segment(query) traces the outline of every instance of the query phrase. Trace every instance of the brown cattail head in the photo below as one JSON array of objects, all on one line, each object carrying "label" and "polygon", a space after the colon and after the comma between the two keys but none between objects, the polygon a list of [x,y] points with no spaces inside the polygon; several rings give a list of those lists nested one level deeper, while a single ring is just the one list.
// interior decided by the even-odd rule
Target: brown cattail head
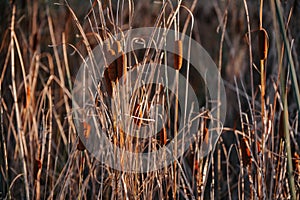
[{"label": "brown cattail head", "polygon": [[260,60],[265,60],[267,58],[268,50],[268,35],[265,29],[263,28],[259,30],[258,40],[259,44],[259,54]]},{"label": "brown cattail head", "polygon": [[205,145],[209,145],[209,133],[208,135],[209,132],[207,127],[204,127],[203,132],[203,143],[204,141]]},{"label": "brown cattail head", "polygon": [[115,60],[116,56],[116,52],[112,49],[109,42],[105,42],[103,46],[104,52],[106,52],[106,56],[107,56],[106,58],[109,63],[110,63],[108,67],[108,76],[110,81],[115,82],[117,78],[117,68]]},{"label": "brown cattail head", "polygon": [[83,126],[84,130],[83,129],[84,133],[84,136],[87,140],[89,138],[90,134],[91,127],[89,123],[85,122],[83,122]]},{"label": "brown cattail head", "polygon": [[166,145],[167,141],[167,133],[165,125],[160,132],[160,137],[161,145]]},{"label": "brown cattail head", "polygon": [[[108,69],[108,74],[110,81],[115,82],[117,78],[117,68],[116,63],[114,60],[109,64]],[[111,48],[108,52],[109,56],[111,56],[113,58],[116,56],[115,51],[114,52]]]},{"label": "brown cattail head", "polygon": [[116,59],[117,71],[117,78],[120,79],[121,79],[121,77],[126,75],[127,69],[127,64],[126,55],[122,50],[122,46],[120,41],[116,41],[113,45],[113,49],[116,53],[117,61]]},{"label": "brown cattail head", "polygon": [[30,104],[30,101],[31,97],[30,99],[31,93],[31,91],[30,86],[27,86],[26,91],[26,108],[28,108]]},{"label": "brown cattail head", "polygon": [[256,142],[257,152],[258,154],[261,153],[261,142],[257,141]]},{"label": "brown cattail head", "polygon": [[35,159],[34,166],[34,178],[37,179],[38,177],[38,172],[42,167],[41,161],[39,159]]},{"label": "brown cattail head", "polygon": [[118,79],[121,79],[123,75],[125,78],[125,76],[127,72],[127,63],[126,54],[122,52],[120,56],[119,58],[118,56],[117,63],[117,71]]},{"label": "brown cattail head", "polygon": [[77,150],[82,151],[84,151],[86,149],[83,143],[79,137],[79,140],[77,146]]},{"label": "brown cattail head", "polygon": [[182,66],[182,62],[183,58],[182,59],[183,52],[181,51],[183,51],[182,47],[183,49],[182,44],[182,40],[176,40],[175,42],[174,49],[175,47],[174,51],[175,49],[174,60],[174,67],[176,70],[180,70]]},{"label": "brown cattail head", "polygon": [[[90,135],[91,126],[86,122],[83,122],[83,130],[85,139],[88,139]],[[82,151],[84,151],[86,149],[81,139],[80,137],[77,145],[77,150]]]},{"label": "brown cattail head", "polygon": [[108,69],[107,67],[104,71],[104,75],[105,87],[109,97],[112,97],[113,91],[112,84],[109,77],[108,73]]},{"label": "brown cattail head", "polygon": [[249,144],[247,138],[243,137],[245,138],[242,138],[240,146],[241,146],[242,156],[242,161],[245,166],[251,165],[252,162],[251,157],[251,153]]}]

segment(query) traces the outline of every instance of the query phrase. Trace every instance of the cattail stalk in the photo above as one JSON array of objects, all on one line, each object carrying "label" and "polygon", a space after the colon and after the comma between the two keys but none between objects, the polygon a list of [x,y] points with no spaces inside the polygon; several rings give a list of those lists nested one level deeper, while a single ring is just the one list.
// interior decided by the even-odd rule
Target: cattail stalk
[{"label": "cattail stalk", "polygon": [[262,131],[261,135],[262,155],[261,165],[262,167],[262,171],[260,177],[258,174],[258,191],[259,197],[263,197],[264,182],[265,170],[263,166],[265,162],[264,149],[265,151],[265,138],[266,134],[265,127],[266,129],[265,122],[265,65],[265,61],[267,57],[267,45],[265,45],[267,41],[267,34],[265,30],[264,28],[263,30],[263,21],[262,23],[263,17],[263,0],[260,0],[259,21],[259,37],[258,41],[260,61],[261,89],[261,111]]},{"label": "cattail stalk", "polygon": [[[179,79],[179,70],[181,69],[182,65],[182,41],[180,40],[176,40],[174,46],[175,50],[174,61],[174,68],[176,71],[176,75],[175,80],[178,81]],[[178,93],[178,82],[176,82],[176,86],[175,105],[174,126],[174,157],[177,157],[177,148],[178,150],[177,143],[178,142],[177,139],[178,129],[177,125],[178,117],[178,108],[179,110],[178,103],[178,99],[177,101]],[[176,167],[177,163],[175,160],[174,165],[174,181],[173,194],[173,198],[176,199],[177,187],[176,189],[177,182]]]}]

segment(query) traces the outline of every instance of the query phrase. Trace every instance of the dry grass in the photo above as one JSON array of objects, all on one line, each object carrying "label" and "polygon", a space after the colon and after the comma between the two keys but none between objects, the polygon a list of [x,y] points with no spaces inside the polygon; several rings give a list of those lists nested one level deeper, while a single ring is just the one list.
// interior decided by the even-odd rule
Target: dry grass
[{"label": "dry grass", "polygon": [[[298,2],[254,1],[137,1],[104,0],[84,1],[75,0],[54,2],[43,1],[1,2],[0,33],[1,38],[0,59],[0,199],[189,199],[299,199],[300,192],[300,173],[299,92],[298,85],[300,37],[298,32],[300,11]],[[171,98],[170,105],[164,97],[166,94],[159,85],[140,88],[128,108],[136,124],[141,125],[150,105],[158,102],[172,111],[172,117],[162,130],[151,142],[139,140],[126,135],[118,125],[117,119],[118,109],[123,99],[119,96],[117,84],[121,76],[138,64],[153,62],[163,64],[174,63],[177,72],[173,86],[180,90],[176,82],[180,73],[189,78],[191,83],[199,92],[198,97],[203,103],[198,133],[183,157],[157,171],[142,173],[131,173],[114,170],[97,161],[85,148],[78,136],[78,131],[75,127],[72,104],[72,93],[78,69],[86,56],[92,57],[92,49],[99,44],[103,45],[103,50],[121,56],[117,61],[110,65],[104,73],[102,84],[106,86],[106,90],[100,88],[95,105],[99,111],[99,120],[108,125],[108,131],[114,144],[134,152],[155,150],[159,147],[168,143],[178,133],[178,101]],[[225,84],[227,95],[227,115],[226,122],[222,128],[222,134],[213,152],[203,158],[200,157],[200,145],[206,142],[203,136],[209,133],[208,124],[211,119],[206,111],[209,107],[204,95],[203,82],[180,56],[167,56],[165,51],[158,52],[148,49],[124,55],[120,43],[109,47],[102,42],[113,35],[133,28],[146,26],[169,28],[190,35],[206,49],[218,66]],[[81,131],[89,138],[90,125],[83,122]],[[180,35],[176,35],[176,48],[182,52]],[[106,100],[112,97],[117,98],[117,104],[113,105]],[[99,106],[100,102],[106,102],[105,106]]]}]

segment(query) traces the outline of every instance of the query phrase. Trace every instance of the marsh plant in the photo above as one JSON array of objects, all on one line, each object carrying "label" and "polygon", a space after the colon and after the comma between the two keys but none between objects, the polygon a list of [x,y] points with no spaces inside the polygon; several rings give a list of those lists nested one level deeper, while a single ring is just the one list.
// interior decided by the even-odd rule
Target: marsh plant
[{"label": "marsh plant", "polygon": [[241,0],[237,1],[157,0],[138,1],[130,0],[99,0],[81,1],[77,0],[29,1],[1,1],[0,6],[1,14],[0,81],[0,199],[252,199],[299,199],[300,175],[299,124],[300,98],[298,85],[299,77],[299,24],[300,7],[298,1],[253,1]]}]

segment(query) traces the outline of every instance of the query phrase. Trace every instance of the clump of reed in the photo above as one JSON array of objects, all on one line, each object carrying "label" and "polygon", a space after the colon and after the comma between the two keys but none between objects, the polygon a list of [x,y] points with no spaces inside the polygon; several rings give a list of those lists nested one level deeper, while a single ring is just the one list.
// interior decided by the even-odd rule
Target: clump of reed
[{"label": "clump of reed", "polygon": [[[80,1],[63,1],[56,3],[37,1],[2,3],[5,8],[4,15],[10,17],[0,19],[3,24],[1,29],[0,121],[0,199],[61,199],[65,198],[104,199],[273,199],[295,199],[299,198],[300,178],[299,123],[300,103],[297,72],[299,68],[299,56],[294,46],[299,44],[295,37],[291,23],[297,24],[297,5],[286,4],[285,11],[278,0],[254,2],[245,0],[238,3],[231,1],[216,1],[212,3],[199,1],[132,1],[96,0],[88,3]],[[118,109],[124,99],[119,96],[118,82],[130,70],[148,63],[156,63],[170,65],[177,71],[173,81],[177,91],[182,89],[176,83],[179,73],[189,77],[196,90],[202,91],[203,84],[195,74],[187,70],[186,62],[182,57],[182,43],[180,35],[176,36],[175,47],[178,54],[170,56],[163,50],[158,52],[151,49],[124,54],[124,44],[121,38],[111,36],[139,26],[149,26],[175,29],[178,33],[189,34],[206,48],[216,62],[224,80],[227,91],[228,111],[226,123],[221,127],[222,133],[214,150],[204,158],[200,157],[201,144],[205,143],[209,133],[208,124],[212,119],[207,110],[208,106],[204,106],[200,114],[199,130],[186,153],[172,164],[154,172],[132,173],[115,170],[96,160],[86,149],[75,128],[72,104],[72,94],[77,70],[84,58],[92,55],[94,46],[101,45],[106,54],[119,57],[104,70],[103,79],[99,81],[98,93],[95,99],[95,108],[99,110],[99,120],[105,124],[113,144],[132,152],[154,151],[170,142],[178,132],[178,119],[180,115],[178,101],[160,85],[147,85],[138,89],[127,108],[133,121],[138,127],[148,122],[150,107],[157,103],[169,110],[171,114],[162,130],[150,140],[142,140],[127,134],[118,121]],[[90,136],[90,125],[83,121],[82,128],[85,138]],[[107,39],[111,40],[111,46],[102,42]],[[112,98],[116,99],[116,105],[111,102]]]}]

